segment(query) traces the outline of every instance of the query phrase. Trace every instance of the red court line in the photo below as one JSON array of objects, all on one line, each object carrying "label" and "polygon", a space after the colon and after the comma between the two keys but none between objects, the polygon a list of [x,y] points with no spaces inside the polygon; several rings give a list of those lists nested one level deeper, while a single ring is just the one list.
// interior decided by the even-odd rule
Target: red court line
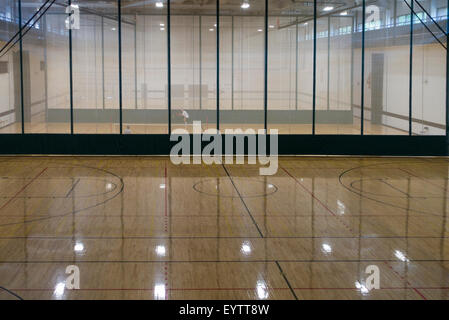
[{"label": "red court line", "polygon": [[384,261],[385,264],[400,278],[405,281],[406,281],[407,284],[424,300],[428,300],[427,299],[417,288],[412,286],[408,280],[404,279],[398,272],[394,270],[392,266],[391,266],[386,262]]},{"label": "red court line", "polygon": [[10,203],[22,192],[33,182],[47,170],[49,168],[45,168],[40,172],[25,185],[12,197],[1,207],[0,208],[1,211],[3,209]]}]

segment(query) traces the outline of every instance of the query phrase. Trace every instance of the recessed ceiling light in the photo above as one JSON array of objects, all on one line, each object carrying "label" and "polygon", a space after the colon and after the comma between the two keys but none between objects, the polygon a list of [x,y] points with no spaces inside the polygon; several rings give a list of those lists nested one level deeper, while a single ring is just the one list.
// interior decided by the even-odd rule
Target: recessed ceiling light
[{"label": "recessed ceiling light", "polygon": [[162,2],[156,2],[156,4],[155,4],[157,8],[163,8],[163,6],[164,6]]},{"label": "recessed ceiling light", "polygon": [[116,31],[116,28],[115,27],[110,30],[115,31]]},{"label": "recessed ceiling light", "polygon": [[334,7],[332,6],[327,6],[325,7],[324,7],[323,11],[330,11],[334,9]]},{"label": "recessed ceiling light", "polygon": [[248,9],[250,7],[249,3],[245,2],[243,4],[242,2],[241,8],[244,9]]},{"label": "recessed ceiling light", "polygon": [[269,28],[273,29],[274,27],[274,25],[269,25]]},{"label": "recessed ceiling light", "polygon": [[261,29],[256,30],[259,32],[260,32],[264,31]]},{"label": "recessed ceiling light", "polygon": [[163,27],[166,25],[164,23],[160,23],[160,26]]},{"label": "recessed ceiling light", "polygon": [[166,29],[163,27],[161,27],[160,30],[163,31]]},{"label": "recessed ceiling light", "polygon": [[349,15],[348,14],[348,12],[346,11],[344,11],[339,14],[343,16]]},{"label": "recessed ceiling light", "polygon": [[212,28],[210,28],[209,31],[214,31],[214,29]]}]

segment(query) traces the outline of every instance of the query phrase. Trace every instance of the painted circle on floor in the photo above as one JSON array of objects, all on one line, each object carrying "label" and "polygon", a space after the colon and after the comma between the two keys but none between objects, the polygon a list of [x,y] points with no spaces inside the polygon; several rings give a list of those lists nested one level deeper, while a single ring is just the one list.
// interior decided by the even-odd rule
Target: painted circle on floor
[{"label": "painted circle on floor", "polygon": [[[77,213],[103,205],[114,198],[123,191],[124,185],[122,178],[107,170],[93,167],[45,161],[44,163],[16,171],[13,167],[17,168],[17,163],[5,161],[0,169],[0,205],[0,209],[6,209],[14,201],[31,201],[27,207],[26,218],[21,215],[10,215],[7,220],[0,224],[0,227],[42,221]],[[37,200],[40,204],[44,201],[42,206],[34,206]],[[49,201],[49,205],[45,205],[45,201]]]},{"label": "painted circle on floor", "polygon": [[437,164],[424,161],[410,162],[396,162],[367,165],[349,169],[340,174],[339,179],[340,184],[350,191],[364,198],[372,200],[379,203],[400,209],[439,216],[442,214],[440,212],[428,212],[428,201],[433,203],[439,199],[444,201],[448,196],[448,180],[438,174],[431,172],[430,167],[442,166],[441,169],[448,168],[448,162],[435,163]]}]

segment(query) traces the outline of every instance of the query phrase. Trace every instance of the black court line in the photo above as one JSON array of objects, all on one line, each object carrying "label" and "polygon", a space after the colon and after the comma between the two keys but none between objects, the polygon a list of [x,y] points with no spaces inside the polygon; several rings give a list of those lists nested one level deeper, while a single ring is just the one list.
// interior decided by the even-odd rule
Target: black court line
[{"label": "black court line", "polygon": [[0,286],[0,290],[2,290],[6,292],[20,300],[25,300],[22,297],[10,290],[2,286]]},{"label": "black court line", "polygon": [[[104,172],[113,176],[119,180],[121,184],[121,188],[112,197],[105,200],[99,203],[89,206],[85,208],[81,208],[77,210],[57,215],[37,218],[32,219],[18,222],[12,222],[8,223],[0,224],[0,227],[9,227],[15,225],[26,224],[50,220],[55,218],[59,218],[67,216],[72,214],[76,214],[80,212],[86,211],[90,209],[98,207],[114,199],[123,192],[124,188],[124,184],[123,179],[119,176],[111,172],[104,169],[94,167],[74,165],[74,166],[69,168],[86,168],[90,169]],[[51,168],[53,167],[48,167]]]},{"label": "black court line", "polygon": [[164,264],[167,263],[273,263],[277,262],[286,263],[362,263],[385,262],[407,264],[419,262],[431,262],[444,263],[449,262],[449,259],[410,259],[407,261],[403,261],[396,259],[349,259],[345,260],[341,259],[329,260],[305,259],[281,259],[271,260],[265,259],[267,260],[83,260],[46,260],[26,261],[20,260],[0,261],[1,264],[76,264],[83,263],[90,264],[121,263],[123,264],[132,263],[136,264],[141,263],[145,264],[158,263]]},{"label": "black court line", "polygon": [[288,279],[285,274],[278,261],[275,261],[276,264],[281,274],[288,286],[291,292],[295,299],[296,300],[298,300],[298,298]]},{"label": "black court line", "polygon": [[[19,240],[23,239],[28,240],[71,240],[75,239],[80,240],[137,240],[166,239],[189,239],[193,240],[198,239],[261,239],[261,236],[182,236],[104,236],[84,236],[79,236],[56,236],[0,236],[0,240]],[[368,235],[364,236],[264,236],[263,239],[448,239],[449,236],[375,236]]]},{"label": "black court line", "polygon": [[[407,196],[407,198],[422,200],[437,199],[444,199],[449,197],[437,196],[438,195],[421,196],[412,196],[407,193],[402,191],[402,190],[396,188],[392,185],[388,183],[383,179],[359,179],[357,180],[353,180],[349,185],[350,187],[358,192],[365,194],[368,194],[374,196],[388,198],[404,198],[400,196],[387,195],[378,193],[377,193],[366,191],[359,188],[354,185],[356,183],[375,181],[380,181],[392,188],[402,193]],[[423,214],[427,214],[425,213],[420,213]]]},{"label": "black court line", "polygon": [[264,238],[264,236],[259,227],[257,223],[251,213],[247,205],[236,186],[231,176],[226,168],[224,164],[222,164],[222,168],[223,167],[233,186],[242,202],[245,208],[251,219],[257,230],[260,235],[261,238]]},{"label": "black court line", "polygon": [[[358,191],[357,189],[353,189],[347,186],[343,181],[343,177],[348,173],[355,170],[362,170],[373,169],[380,170],[377,168],[368,168],[370,167],[386,165],[391,165],[412,164],[410,163],[401,163],[397,162],[391,163],[384,163],[365,165],[351,168],[344,171],[338,176],[339,184],[344,188],[350,192],[355,194],[363,198],[371,200],[380,204],[394,208],[400,209],[409,212],[423,213],[429,215],[440,217],[443,215],[430,212],[422,210],[418,210],[410,208],[403,207],[393,204],[387,202],[382,200],[376,199]],[[401,170],[405,172],[402,168],[392,167],[394,168],[386,168],[389,169],[394,169]]]},{"label": "black court line", "polygon": [[[410,198],[414,198],[411,195],[406,192],[403,191],[398,188],[387,182],[383,179],[379,179],[379,181],[381,181],[383,183],[387,185],[393,189],[401,193],[407,197]],[[422,198],[426,199],[425,197]]]},{"label": "black court line", "polygon": [[[346,214],[346,218],[352,218],[356,219],[363,218],[411,218],[409,217],[419,218],[425,216],[430,216],[434,218],[439,217],[442,219],[446,218],[442,215],[433,215],[425,213],[419,213],[421,214],[413,213],[409,214],[403,213],[405,214]],[[143,214],[139,215],[129,214],[124,215],[114,214],[91,214],[79,215],[80,218],[101,218],[110,219],[117,218],[121,219],[132,218],[164,218],[163,213],[153,214]],[[273,213],[252,213],[256,217],[263,217],[268,219],[291,218],[328,218],[329,214],[288,214],[288,215]],[[207,215],[203,214],[194,215],[190,214],[185,215],[181,214],[172,214],[172,219],[187,218],[191,219],[196,218],[215,218],[219,217],[224,219],[232,217],[241,217],[242,213],[227,213]],[[17,214],[2,214],[1,218],[23,218],[23,213]],[[31,214],[35,217],[48,217],[48,214]]]},{"label": "black court line", "polygon": [[80,178],[78,178],[72,186],[66,195],[66,197],[67,199],[70,195],[72,193],[79,182],[80,180]]},{"label": "black court line", "polygon": [[[192,188],[197,192],[203,194],[211,196],[220,196],[220,198],[237,198],[240,196],[226,195],[221,195],[217,193],[210,193],[200,190],[197,186],[205,182],[210,181],[215,181],[215,179],[207,179],[202,181],[201,181],[194,184]],[[273,188],[274,188],[273,192],[269,193],[259,194],[255,195],[245,196],[242,198],[260,198],[268,196],[273,194],[277,192],[278,191],[278,187],[276,185],[272,184]],[[252,182],[258,182],[264,185],[265,187],[265,182],[258,180],[252,180]],[[242,178],[237,178],[240,179],[244,179]]]}]

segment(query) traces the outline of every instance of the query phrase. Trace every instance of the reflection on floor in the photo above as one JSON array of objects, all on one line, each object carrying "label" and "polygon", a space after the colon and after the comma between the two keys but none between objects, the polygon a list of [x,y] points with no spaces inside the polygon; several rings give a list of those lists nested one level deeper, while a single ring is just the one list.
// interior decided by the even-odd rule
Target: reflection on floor
[{"label": "reflection on floor", "polygon": [[[260,176],[258,165],[173,165],[168,158],[134,157],[1,157],[0,162],[0,285],[25,299],[366,299],[449,299],[449,261],[448,184],[449,158],[281,158],[278,172],[272,176]],[[66,268],[71,264],[80,269],[80,290],[70,290],[65,286]],[[375,264],[380,270],[380,289],[367,290],[365,268]],[[0,299],[16,299],[11,293],[0,289]]]}]

